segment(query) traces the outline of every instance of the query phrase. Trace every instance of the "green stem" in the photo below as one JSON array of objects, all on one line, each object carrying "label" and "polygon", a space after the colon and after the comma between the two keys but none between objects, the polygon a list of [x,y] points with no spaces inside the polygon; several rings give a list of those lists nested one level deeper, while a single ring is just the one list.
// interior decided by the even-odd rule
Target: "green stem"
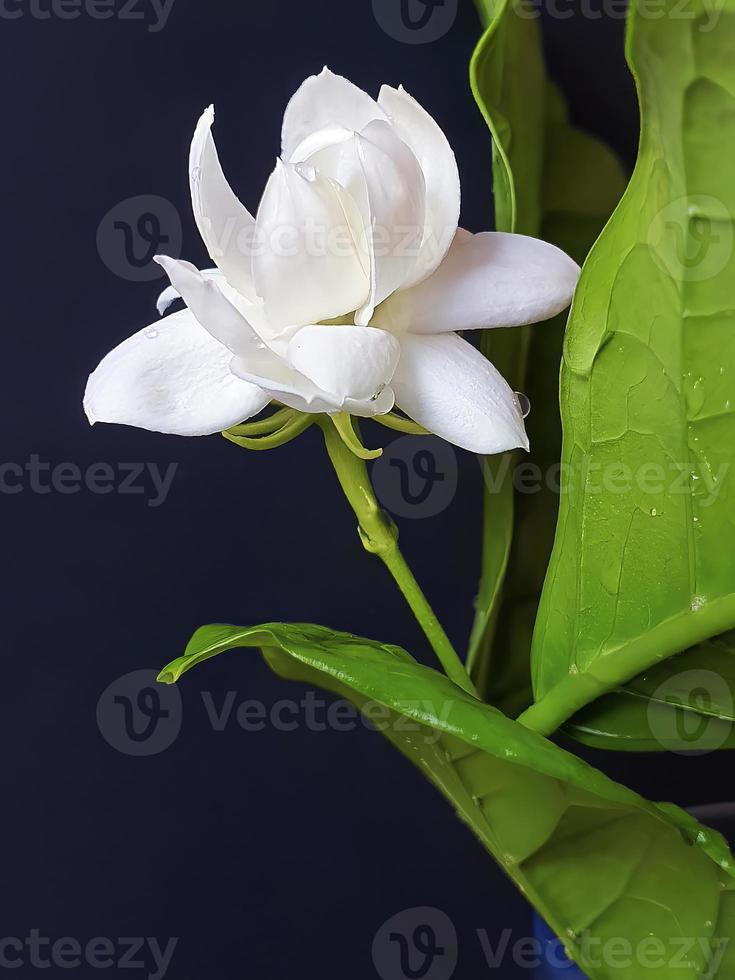
[{"label": "green stem", "polygon": [[329,456],[346,497],[358,519],[358,530],[364,547],[384,562],[412,610],[449,678],[460,687],[474,696],[478,696],[465,668],[402,555],[397,543],[397,530],[394,524],[386,518],[375,497],[365,463],[349,450],[329,417],[324,417],[320,422]]}]

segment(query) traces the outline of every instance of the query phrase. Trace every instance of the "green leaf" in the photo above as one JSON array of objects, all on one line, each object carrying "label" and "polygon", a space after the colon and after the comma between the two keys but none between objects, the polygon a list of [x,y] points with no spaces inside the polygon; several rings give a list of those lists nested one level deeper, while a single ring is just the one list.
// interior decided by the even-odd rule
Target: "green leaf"
[{"label": "green leaf", "polygon": [[[730,938],[735,928],[735,887],[732,858],[722,838],[673,806],[654,806],[535,733],[531,732],[456,687],[444,675],[416,663],[404,649],[309,625],[269,624],[248,628],[220,625],[204,627],[194,635],[185,653],[161,672],[161,679],[172,683],[194,666],[222,652],[239,647],[262,647],[267,662],[282,676],[316,683],[353,701],[429,777],[566,944],[569,952],[593,980],[660,980],[671,975],[671,963],[686,947],[679,976],[684,980],[703,977],[719,938]],[[598,964],[601,947],[612,941],[631,943],[634,949],[654,937],[663,944],[665,965],[658,969],[636,965],[624,970],[614,963]],[[733,953],[712,975],[725,979],[733,967]]]},{"label": "green leaf", "polygon": [[[497,229],[539,236],[560,246],[581,263],[624,190],[625,179],[618,161],[599,141],[570,125],[563,100],[555,86],[546,79],[537,21],[519,12],[512,2],[477,1],[486,30],[474,54],[471,70],[473,92],[493,134],[493,171]],[[551,474],[561,454],[561,424],[558,411],[558,376],[566,313],[537,328],[485,332],[480,347],[516,388],[528,392],[533,410],[527,423],[532,449],[530,458],[508,455],[484,460],[485,489],[483,566],[468,661],[475,682],[486,698],[514,715],[531,702],[530,648],[535,615],[551,550],[559,495],[544,479],[537,494],[514,494],[513,475],[516,462],[529,463],[539,474]]]},{"label": "green leaf", "polygon": [[[486,30],[473,55],[470,71],[472,92],[492,134],[492,164],[496,230],[537,234],[541,219],[540,200],[544,135],[544,97],[546,83],[537,21],[516,15],[513,0],[479,0],[477,5]],[[482,568],[468,662],[474,681],[485,689],[494,625],[494,612],[510,555],[513,532],[513,486],[509,469],[515,454],[489,458],[483,461],[486,481],[495,490],[484,495],[484,536]],[[523,389],[530,330],[524,327],[513,330],[484,331],[479,348],[515,389]]]},{"label": "green leaf", "polygon": [[729,160],[735,144],[735,2],[726,0],[713,30],[704,0],[694,0],[686,20],[673,15],[676,0],[667,0],[661,17],[653,20],[634,4],[629,20],[628,57],[637,81],[642,118],[642,139],[635,172],[624,198],[587,260],[568,325],[562,376],[565,475],[557,533],[534,636],[533,667],[536,703],[524,717],[524,722],[548,733],[586,704],[673,655],[735,626],[735,522],[733,515],[735,440],[735,259],[732,216],[735,211],[735,185]]},{"label": "green leaf", "polygon": [[635,752],[664,750],[682,753],[692,753],[735,748],[735,631],[729,631],[659,664],[578,712],[564,727],[565,732],[593,747]]}]

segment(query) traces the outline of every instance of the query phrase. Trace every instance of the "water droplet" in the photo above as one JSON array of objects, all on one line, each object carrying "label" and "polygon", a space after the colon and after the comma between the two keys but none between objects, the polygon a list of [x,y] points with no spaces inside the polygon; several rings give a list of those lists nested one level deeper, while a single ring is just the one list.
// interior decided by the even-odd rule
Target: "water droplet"
[{"label": "water droplet", "polygon": [[201,167],[195,166],[191,172],[191,179],[193,183],[198,183],[201,178]]},{"label": "water droplet", "polygon": [[316,179],[316,171],[314,167],[306,163],[297,163],[295,167],[296,172],[303,178],[310,182],[314,182]]},{"label": "water droplet", "polygon": [[691,608],[692,612],[697,612],[704,606],[706,602],[706,598],[702,596],[695,596],[692,600],[691,604]]},{"label": "water droplet", "polygon": [[147,328],[144,332],[144,336],[148,339],[156,339],[159,335],[159,331],[154,327],[152,326]]},{"label": "water droplet", "polygon": [[531,411],[531,403],[529,398],[523,392],[515,392],[515,393],[519,408],[524,419],[528,417]]},{"label": "water droplet", "polygon": [[569,673],[571,676],[575,676],[579,674],[579,669],[577,665],[576,664],[572,664],[569,668]]},{"label": "water droplet", "polygon": [[701,376],[694,379],[690,375],[685,378],[684,390],[688,408],[691,414],[697,416],[702,409],[706,401],[705,379]]},{"label": "water droplet", "polygon": [[654,517],[658,516],[658,513],[657,508],[654,507],[650,509],[650,517]]}]

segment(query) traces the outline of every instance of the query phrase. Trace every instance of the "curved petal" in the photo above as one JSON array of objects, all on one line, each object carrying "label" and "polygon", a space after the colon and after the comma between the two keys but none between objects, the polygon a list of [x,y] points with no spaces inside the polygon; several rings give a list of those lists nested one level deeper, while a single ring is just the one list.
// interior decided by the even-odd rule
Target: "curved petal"
[{"label": "curved petal", "polygon": [[391,386],[386,386],[375,396],[365,400],[349,399],[345,399],[342,410],[352,415],[369,418],[378,415],[385,414],[391,411],[395,404],[395,394]]},{"label": "curved petal", "polygon": [[419,424],[457,446],[480,454],[493,454],[519,447],[529,449],[522,413],[517,397],[495,367],[477,350],[456,334],[448,333],[434,336],[406,334],[401,341],[401,358],[392,382],[398,406]]},{"label": "curved petal", "polygon": [[369,290],[369,282],[358,254],[354,233],[361,223],[354,202],[338,184],[303,163],[292,165],[278,161],[266,187],[258,212],[256,226],[257,247],[253,259],[253,271],[257,295],[263,300],[268,319],[276,327],[299,326],[335,318],[354,311],[364,302]]},{"label": "curved petal", "polygon": [[373,98],[345,78],[333,73],[325,66],[322,72],[306,79],[288,103],[284,115],[282,130],[282,158],[290,162],[303,140],[322,129],[337,127],[353,131],[360,131],[374,119],[386,119],[385,113]]},{"label": "curved petal", "polygon": [[270,396],[257,387],[235,377],[229,369],[230,352],[203,329],[189,310],[181,310],[131,336],[107,355],[89,377],[84,398],[84,407],[90,423],[105,422],[132,425],[153,431],[188,436],[213,434],[257,414],[270,400]]},{"label": "curved petal", "polygon": [[284,360],[280,360],[265,365],[252,358],[237,356],[231,359],[230,369],[239,378],[257,386],[268,393],[271,398],[275,399],[292,408],[309,413],[339,412],[342,408],[341,401],[328,393],[322,391],[308,378]]},{"label": "curved petal", "polygon": [[369,323],[376,305],[409,280],[419,253],[424,233],[425,209],[425,183],[419,163],[411,150],[397,135],[387,122],[373,121],[363,131],[335,141],[309,156],[308,161],[320,173],[333,179],[348,192],[357,205],[362,219],[362,233],[358,241],[360,252],[370,271],[371,285],[369,297],[357,312],[356,323],[363,325]]},{"label": "curved petal", "polygon": [[400,344],[392,334],[371,327],[312,325],[302,328],[291,340],[288,351],[288,360],[294,368],[309,378],[322,390],[331,393],[340,404],[349,399],[360,402],[376,399],[390,382],[400,357]]},{"label": "curved petal", "polygon": [[249,322],[224,295],[215,281],[205,276],[190,263],[160,255],[153,258],[164,268],[172,284],[201,325],[216,339],[234,353],[240,354],[255,350],[262,350],[265,345]]},{"label": "curved petal", "polygon": [[406,286],[414,285],[429,276],[439,265],[449,249],[458,226],[461,195],[459,173],[454,153],[442,129],[423,107],[400,86],[398,90],[383,84],[377,102],[386,112],[398,135],[411,148],[422,169],[426,185],[426,215],[424,236],[414,269]]},{"label": "curved petal", "polygon": [[395,294],[377,311],[373,322],[377,325],[420,333],[439,333],[476,328],[493,328],[533,323],[554,316],[569,305],[580,273],[579,266],[557,247],[537,239],[515,234],[487,232],[469,236],[465,232],[457,235],[444,261],[430,277],[415,287]]},{"label": "curved petal", "polygon": [[210,106],[199,119],[191,145],[189,164],[190,189],[195,220],[210,257],[224,274],[231,286],[247,297],[254,295],[251,264],[255,219],[241,203],[228,184],[221,167],[211,130],[214,119],[214,107]]},{"label": "curved petal", "polygon": [[[211,279],[206,279],[192,264],[157,255],[156,260],[164,267],[175,286],[200,324],[226,349],[236,355],[229,361],[231,372],[241,380],[256,386],[271,398],[276,398],[288,405],[309,412],[330,412],[342,410],[344,398],[325,391],[268,347],[260,338],[247,319]],[[337,327],[324,327],[337,331]]]},{"label": "curved petal", "polygon": [[[175,286],[170,285],[161,292],[156,302],[156,307],[160,316],[163,316],[170,307],[176,300],[181,298],[181,294]],[[224,281],[224,276],[218,268],[200,270],[200,275],[207,279],[211,279],[217,282]]]}]

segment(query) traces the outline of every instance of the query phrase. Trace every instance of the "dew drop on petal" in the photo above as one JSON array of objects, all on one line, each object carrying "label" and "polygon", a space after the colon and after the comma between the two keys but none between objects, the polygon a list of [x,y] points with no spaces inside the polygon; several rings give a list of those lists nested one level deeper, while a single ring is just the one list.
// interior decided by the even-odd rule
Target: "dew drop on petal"
[{"label": "dew drop on petal", "polygon": [[314,182],[316,179],[316,171],[314,167],[306,163],[297,163],[295,167],[296,172],[303,178],[310,182]]},{"label": "dew drop on petal", "polygon": [[152,326],[147,328],[144,332],[144,336],[148,339],[153,340],[151,339],[156,339],[159,335],[159,331],[154,327]]},{"label": "dew drop on petal", "polygon": [[521,392],[515,392],[516,398],[522,415],[524,419],[528,417],[531,411],[531,402],[527,395]]},{"label": "dew drop on petal", "polygon": [[191,172],[191,178],[192,182],[196,183],[200,181],[201,175],[201,167],[195,166]]}]

